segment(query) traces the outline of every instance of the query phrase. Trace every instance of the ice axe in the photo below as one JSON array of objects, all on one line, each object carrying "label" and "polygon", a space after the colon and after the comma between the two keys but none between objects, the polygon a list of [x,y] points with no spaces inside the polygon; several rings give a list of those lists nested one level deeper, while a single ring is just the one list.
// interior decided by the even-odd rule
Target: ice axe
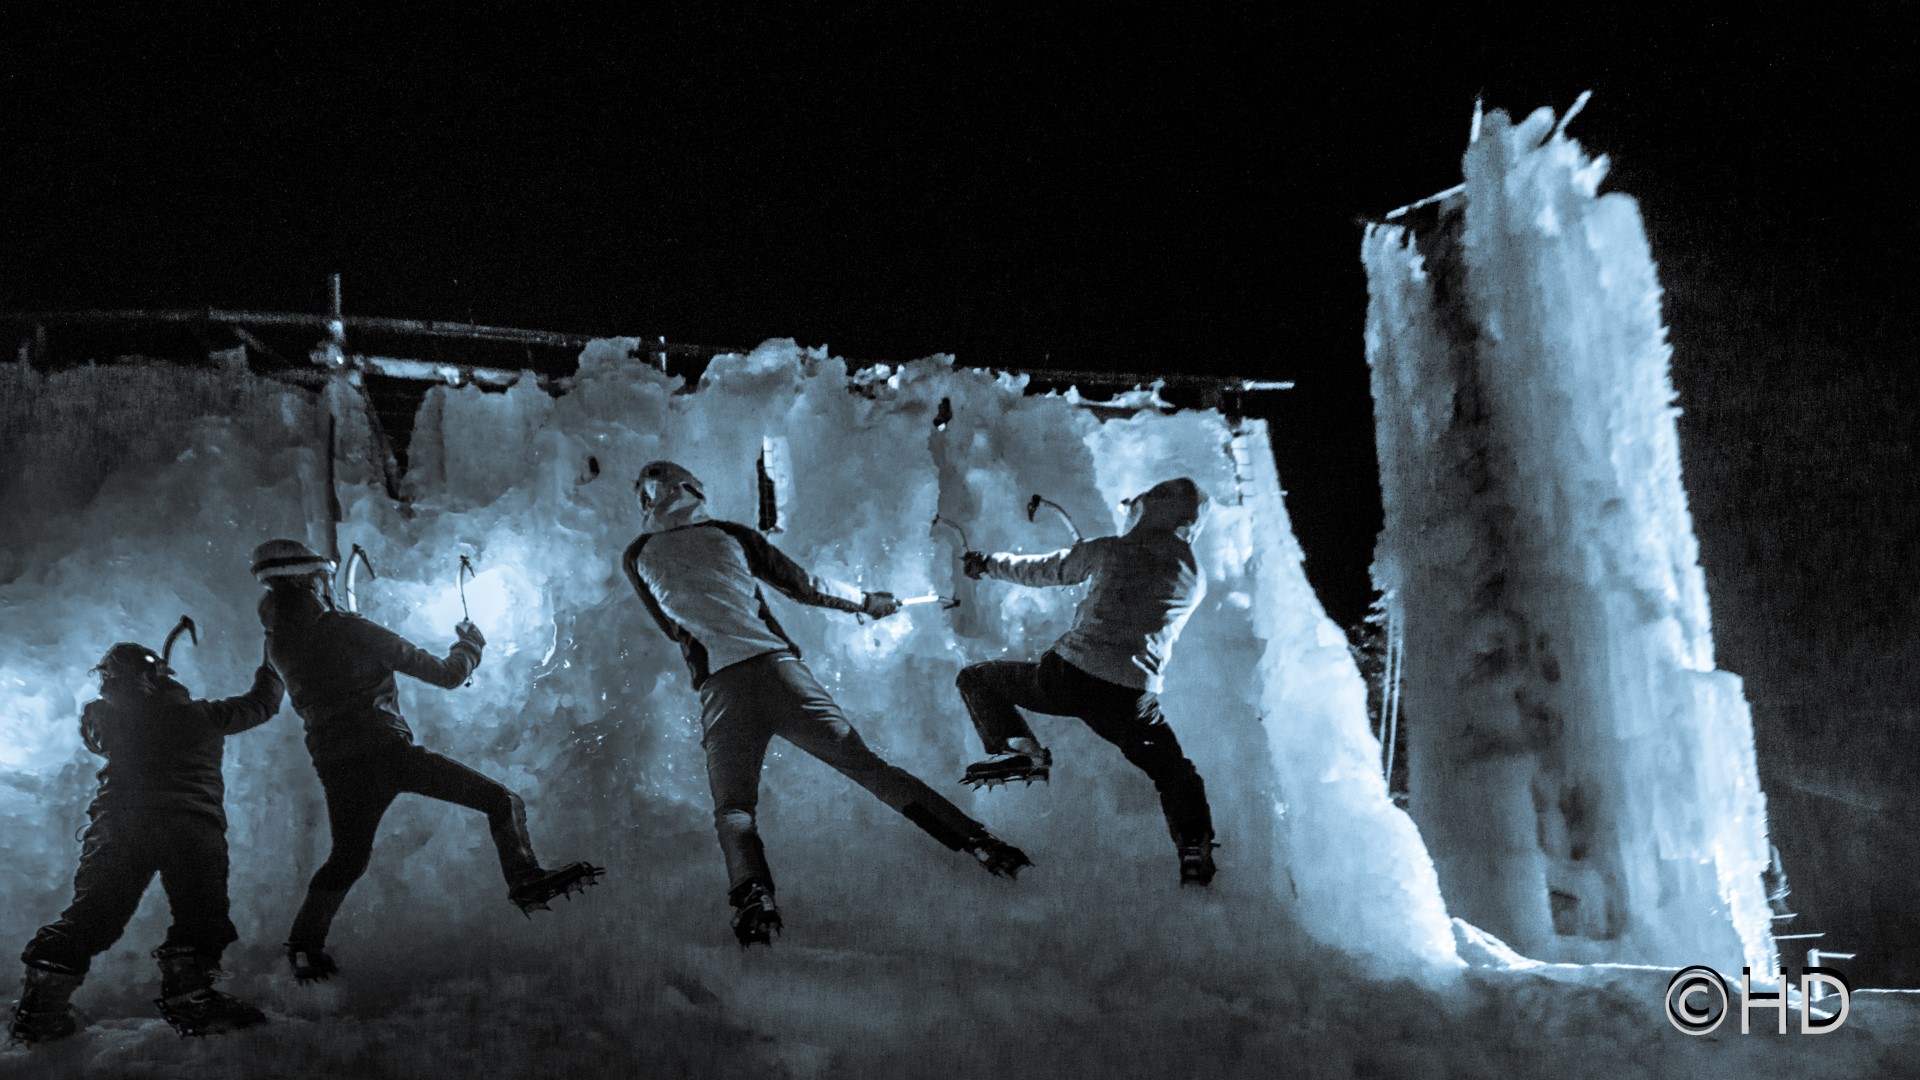
[{"label": "ice axe", "polygon": [[345,592],[348,612],[357,613],[357,573],[363,566],[370,580],[378,580],[377,574],[365,549],[356,543],[352,548],[347,560]]},{"label": "ice axe", "polygon": [[460,556],[460,563],[458,575],[458,586],[463,609],[463,620],[471,622],[470,614],[466,597],[464,591],[464,586],[467,580],[476,576],[470,557],[464,554]]},{"label": "ice axe", "polygon": [[939,602],[944,610],[951,610],[961,605],[961,600],[955,597],[951,597],[938,594],[926,594],[903,599],[898,601],[902,608]]},{"label": "ice axe", "polygon": [[1036,492],[1030,499],[1026,507],[1026,516],[1030,522],[1035,522],[1038,510],[1043,505],[1053,510],[1062,520],[1077,542],[1082,540],[1083,536],[1066,510],[1058,504]]},{"label": "ice axe", "polygon": [[197,647],[197,629],[191,617],[184,615],[165,638],[161,655],[161,667],[171,670],[170,658],[172,650],[182,633],[188,635],[193,644]]},{"label": "ice axe", "polygon": [[[961,602],[958,598],[950,597],[935,593],[931,593],[905,598],[896,598],[896,602],[902,610],[908,607],[937,603],[941,604],[943,610],[951,610],[960,606]],[[868,617],[862,613],[856,613],[856,620],[864,626]]]},{"label": "ice axe", "polygon": [[964,528],[952,520],[936,514],[931,523],[932,527],[944,526],[954,531],[960,539],[962,552],[973,550]]}]

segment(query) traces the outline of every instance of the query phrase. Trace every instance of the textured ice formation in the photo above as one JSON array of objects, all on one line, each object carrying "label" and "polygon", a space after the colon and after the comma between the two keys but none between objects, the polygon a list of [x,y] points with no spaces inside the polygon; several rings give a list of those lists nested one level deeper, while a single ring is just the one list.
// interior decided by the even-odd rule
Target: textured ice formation
[{"label": "textured ice formation", "polygon": [[1772,971],[1773,943],[1761,878],[1769,853],[1750,717],[1738,677],[1715,669],[1707,599],[1680,471],[1674,402],[1656,272],[1634,200],[1622,194],[1596,195],[1606,160],[1590,160],[1544,109],[1515,126],[1500,112],[1489,114],[1465,156],[1465,185],[1369,230],[1364,252],[1372,293],[1367,330],[1387,519],[1375,567],[1405,640],[1403,703],[1410,749],[1412,811],[1431,850],[1451,912],[1541,960],[1698,964]]}]

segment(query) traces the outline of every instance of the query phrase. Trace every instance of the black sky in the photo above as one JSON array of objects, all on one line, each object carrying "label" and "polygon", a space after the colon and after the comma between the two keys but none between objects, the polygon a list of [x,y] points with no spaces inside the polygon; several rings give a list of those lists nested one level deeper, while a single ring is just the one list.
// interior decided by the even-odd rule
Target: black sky
[{"label": "black sky", "polygon": [[1363,292],[1354,222],[1454,183],[1473,97],[1519,111],[1597,93],[1574,133],[1616,158],[1618,179],[1656,218],[1697,216],[1798,239],[1901,197],[1890,162],[1906,126],[1898,92],[1911,39],[1867,20],[1661,17],[1651,22],[1604,10],[1527,19],[1455,7],[1442,18],[1298,16],[1270,3],[1095,16],[997,5],[854,4],[755,8],[713,3],[608,22],[500,7],[440,18],[368,16],[333,7],[271,17],[136,15],[14,26],[5,45],[7,216],[0,307],[158,306],[315,307],[329,271],[346,272],[353,311],[568,329],[657,332],[697,343],[750,345],[775,334],[887,359],[947,350],[980,363],[1251,370],[1306,378],[1354,365]]},{"label": "black sky", "polygon": [[320,310],[329,272],[343,272],[350,312],[595,332],[661,334],[694,344],[744,346],[785,335],[860,359],[905,359],[946,350],[969,364],[1228,373],[1297,380],[1300,389],[1268,404],[1303,534],[1329,603],[1344,619],[1364,608],[1366,555],[1378,518],[1361,328],[1365,302],[1356,222],[1455,183],[1474,98],[1518,112],[1596,92],[1573,134],[1613,158],[1615,185],[1641,199],[1670,290],[1716,287],[1729,268],[1788,260],[1810,282],[1781,305],[1781,320],[1820,324],[1813,284],[1905,306],[1915,235],[1900,167],[1914,31],[1897,13],[1710,16],[1597,7],[1528,14],[1475,5],[1307,14],[1267,2],[1174,9],[853,3],[830,5],[654,5],[611,20],[494,4],[432,18],[324,7],[259,14],[91,14],[14,18],[0,47],[1,137],[0,310],[198,306]]}]

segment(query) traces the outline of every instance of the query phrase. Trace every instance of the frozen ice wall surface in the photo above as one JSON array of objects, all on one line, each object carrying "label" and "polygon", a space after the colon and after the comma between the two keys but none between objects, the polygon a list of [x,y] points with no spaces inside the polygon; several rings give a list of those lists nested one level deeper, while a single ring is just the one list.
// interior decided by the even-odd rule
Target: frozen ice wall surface
[{"label": "frozen ice wall surface", "polygon": [[[545,859],[594,858],[612,872],[586,899],[527,923],[505,902],[482,822],[463,810],[412,798],[397,803],[333,936],[347,978],[317,991],[289,986],[276,946],[327,841],[319,793],[292,713],[228,743],[237,992],[259,998],[283,1023],[205,1052],[240,1075],[262,1075],[251,1055],[290,1055],[280,1074],[471,1074],[477,1061],[512,1071],[566,1061],[667,1075],[865,1069],[864,1075],[1074,1073],[1240,1075],[1309,1046],[1339,1066],[1369,979],[1438,986],[1459,970],[1434,874],[1412,824],[1386,800],[1353,663],[1305,583],[1263,425],[1193,411],[1102,421],[1071,396],[1026,396],[1018,382],[932,360],[862,372],[786,341],[713,362],[696,389],[631,361],[621,341],[594,344],[563,394],[526,379],[503,392],[436,387],[419,411],[397,500],[386,489],[381,444],[358,391],[340,379],[318,394],[227,371],[186,372],[138,362],[44,374],[16,364],[5,373],[5,493],[47,511],[7,517],[0,812],[8,837],[0,936],[21,942],[65,902],[95,761],[80,748],[74,719],[93,689],[85,671],[114,640],[155,641],[185,611],[205,632],[178,666],[199,694],[240,691],[261,647],[246,554],[271,535],[325,540],[330,459],[340,550],[365,546],[380,575],[358,585],[362,613],[436,649],[462,614],[459,557],[474,561],[464,601],[490,641],[472,685],[450,693],[408,683],[401,701],[422,743],[479,767],[526,794],[535,841]],[[788,923],[777,947],[741,955],[730,940],[693,695],[680,657],[631,595],[614,564],[638,526],[631,479],[646,460],[668,456],[704,477],[716,516],[755,520],[755,461],[769,432],[786,438],[793,480],[778,545],[818,572],[898,594],[953,593],[957,612],[926,605],[877,623],[774,601],[819,676],[881,753],[937,784],[1038,864],[1016,884],[991,878],[819,764],[775,743],[760,812]],[[1037,655],[1068,625],[1078,592],[967,581],[935,512],[966,524],[975,547],[1041,552],[1067,543],[1063,527],[1022,513],[1036,490],[1061,503],[1090,534],[1119,526],[1118,501],[1175,474],[1193,476],[1215,503],[1199,546],[1210,589],[1179,647],[1165,694],[1170,718],[1210,786],[1223,872],[1210,890],[1182,890],[1152,786],[1077,722],[1039,720],[1056,757],[1053,784],[973,795],[954,781],[980,751],[952,682],[965,662]],[[155,888],[122,943],[98,962],[79,1002],[105,1020],[95,1034],[35,1060],[78,1062],[119,1075],[168,1075],[181,1060],[156,1049],[149,960],[167,920]],[[1387,1024],[1423,1032],[1432,1022],[1389,1010]]]},{"label": "frozen ice wall surface", "polygon": [[1623,193],[1597,194],[1606,161],[1589,159],[1548,109],[1513,124],[1499,111],[1486,116],[1465,156],[1465,185],[1369,230],[1365,251],[1371,298],[1367,330],[1387,518],[1375,566],[1406,640],[1403,706],[1409,733],[1412,811],[1432,852],[1451,911],[1541,959],[1774,969],[1770,917],[1760,877],[1769,863],[1765,803],[1757,782],[1752,726],[1739,678],[1715,668],[1708,605],[1681,473],[1658,282],[1635,202]]}]

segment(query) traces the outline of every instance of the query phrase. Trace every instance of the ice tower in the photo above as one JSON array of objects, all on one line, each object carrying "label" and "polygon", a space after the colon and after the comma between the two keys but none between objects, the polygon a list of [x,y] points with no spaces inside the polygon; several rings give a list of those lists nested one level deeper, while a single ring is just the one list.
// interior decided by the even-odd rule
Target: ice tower
[{"label": "ice tower", "polygon": [[1694,964],[1772,971],[1773,944],[1761,877],[1770,852],[1749,714],[1739,678],[1715,669],[1707,600],[1680,472],[1674,398],[1654,264],[1633,199],[1598,192],[1606,161],[1588,159],[1547,109],[1515,125],[1499,111],[1476,123],[1460,187],[1398,212],[1369,230],[1364,248],[1371,298],[1367,330],[1386,515],[1374,570],[1405,648],[1401,703],[1408,730],[1412,812],[1433,855],[1450,911],[1539,959]]}]

